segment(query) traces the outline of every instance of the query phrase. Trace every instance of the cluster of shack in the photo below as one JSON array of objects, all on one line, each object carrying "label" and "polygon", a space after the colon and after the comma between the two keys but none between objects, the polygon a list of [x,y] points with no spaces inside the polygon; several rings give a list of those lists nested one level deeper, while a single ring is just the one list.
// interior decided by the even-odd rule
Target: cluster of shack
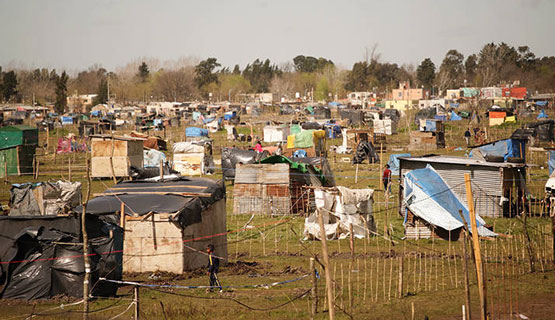
[{"label": "cluster of shack", "polygon": [[[83,204],[81,183],[66,181],[31,182],[11,185],[7,214],[0,216],[0,234],[4,239],[0,244],[0,297],[27,299],[49,298],[60,294],[82,296],[84,272],[81,219],[85,218],[92,264],[92,295],[114,295],[118,287],[98,279],[121,279],[124,272],[170,272],[178,274],[207,264],[202,252],[208,243],[214,244],[217,257],[227,258],[226,214],[298,215],[305,218],[304,240],[320,239],[322,234],[317,219],[317,211],[324,216],[325,236],[331,240],[352,236],[364,238],[376,233],[373,211],[375,190],[347,188],[336,184],[331,162],[338,157],[354,164],[379,163],[386,151],[390,154],[388,164],[398,185],[398,214],[403,217],[406,239],[440,238],[455,240],[469,218],[464,177],[467,173],[471,174],[479,235],[496,237],[482,217],[513,217],[527,210],[526,150],[553,144],[554,123],[542,110],[536,121],[516,130],[511,136],[502,140],[485,142],[477,131],[467,156],[418,155],[391,152],[399,148],[387,142],[401,127],[412,128],[409,145],[401,150],[410,152],[446,148],[445,123],[468,118],[472,127],[492,126],[514,121],[517,114],[494,104],[483,113],[461,111],[458,107],[476,96],[465,97],[466,90],[460,90],[459,96],[441,101],[419,101],[417,111],[410,121],[402,122],[409,114],[395,102],[382,106],[368,95],[359,103],[315,105],[292,102],[279,104],[273,112],[291,116],[288,122],[272,120],[262,122],[262,131],[255,135],[252,123],[241,122],[240,115],[261,115],[269,107],[259,103],[240,105],[224,104],[176,103],[151,104],[145,108],[98,105],[88,114],[54,115],[35,107],[16,111],[34,115],[35,127],[12,121],[0,128],[0,176],[34,174],[38,169],[35,153],[39,146],[39,130],[50,131],[60,126],[73,125],[80,134],[58,137],[56,153],[87,152],[91,157],[90,174],[93,179],[113,179],[119,181]],[[227,145],[221,149],[221,159],[215,159],[213,134],[226,130]],[[226,181],[233,183],[232,212],[226,213]],[[129,134],[114,134],[122,125],[134,128]],[[172,137],[168,127],[180,127],[181,135]],[[222,179],[216,180],[211,176],[221,169]],[[513,98],[513,103],[522,105],[520,98]],[[16,117],[20,114],[14,113],[3,117]],[[250,148],[230,146],[237,143]],[[332,111],[339,116],[332,119]]]}]

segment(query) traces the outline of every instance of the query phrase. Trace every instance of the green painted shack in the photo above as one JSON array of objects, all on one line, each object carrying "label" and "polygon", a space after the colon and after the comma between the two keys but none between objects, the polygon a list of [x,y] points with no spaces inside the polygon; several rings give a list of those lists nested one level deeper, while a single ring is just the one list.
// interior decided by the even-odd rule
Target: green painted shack
[{"label": "green painted shack", "polygon": [[18,175],[33,172],[33,161],[36,148],[38,144],[38,129],[34,127],[22,125],[0,127],[0,177],[5,177],[6,171],[8,175]]}]

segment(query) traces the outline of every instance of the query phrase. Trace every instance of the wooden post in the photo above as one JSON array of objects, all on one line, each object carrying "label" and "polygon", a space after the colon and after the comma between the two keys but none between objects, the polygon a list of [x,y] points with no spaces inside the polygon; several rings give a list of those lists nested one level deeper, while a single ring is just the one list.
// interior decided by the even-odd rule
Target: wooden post
[{"label": "wooden post", "polygon": [[38,179],[39,175],[40,161],[38,158],[36,162],[35,175],[35,179]]},{"label": "wooden post", "polygon": [[551,216],[552,242],[552,263],[555,264],[555,216],[552,211],[553,211],[553,206],[552,202],[550,206]]},{"label": "wooden post", "polygon": [[484,280],[484,276],[482,260],[480,249],[476,219],[474,208],[474,201],[472,191],[470,174],[466,172],[465,177],[466,195],[467,199],[471,225],[472,229],[472,234],[473,248],[476,265],[477,279],[479,290],[479,296],[480,300],[481,308],[480,312],[482,320],[487,320],[487,302],[486,289]]},{"label": "wooden post", "polygon": [[334,299],[334,295],[332,287],[333,278],[332,280],[331,275],[331,271],[329,267],[329,260],[327,244],[327,240],[324,225],[323,215],[321,209],[317,209],[318,213],[318,217],[321,235],[323,260],[325,271],[326,283],[328,299],[329,317],[330,320],[334,320],[335,318]]},{"label": "wooden post", "polygon": [[134,286],[134,320],[139,320],[139,288],[138,286]]},{"label": "wooden post", "polygon": [[163,160],[161,159],[160,158],[159,167],[160,181],[163,181],[164,177]]},{"label": "wooden post", "polygon": [[354,238],[353,227],[352,223],[349,224],[350,234],[350,242],[351,260],[353,263],[355,255]]},{"label": "wooden post", "polygon": [[358,177],[359,165],[357,162],[356,166],[355,175],[355,185],[358,181]]},{"label": "wooden post", "polygon": [[4,173],[5,183],[8,184],[9,182],[8,178],[7,161],[6,157],[4,157]]},{"label": "wooden post", "polygon": [[[529,269],[530,273],[534,273],[535,271],[535,260],[531,243],[530,235],[529,234],[527,224],[527,219],[528,215],[524,212],[523,213],[523,225],[524,235],[526,239],[526,247],[528,252],[529,260]],[[523,201],[523,205],[524,207],[524,203]]]},{"label": "wooden post", "polygon": [[112,132],[111,137],[111,149],[110,164],[111,172],[114,184],[118,183],[117,182],[113,161],[114,154],[115,148],[115,142],[113,134],[113,130]]},{"label": "wooden post", "polygon": [[465,298],[465,303],[467,314],[466,319],[464,320],[469,320],[471,319],[470,314],[471,307],[470,302],[470,290],[469,283],[468,264],[467,245],[468,239],[468,235],[466,229],[463,234],[463,257],[464,261],[463,266],[464,276]]},{"label": "wooden post", "polygon": [[46,152],[48,155],[49,143],[49,126],[47,123],[46,130]]},{"label": "wooden post", "polygon": [[68,181],[70,181],[71,183],[72,178],[71,163],[71,158],[68,158]]},{"label": "wooden post", "polygon": [[311,276],[311,298],[312,302],[311,315],[311,319],[315,319],[314,318],[317,312],[317,306],[318,302],[317,293],[317,283],[315,265],[315,260],[312,256],[310,259],[310,265],[309,265]]},{"label": "wooden post", "polygon": [[[405,256],[401,255],[399,257],[399,271],[398,293],[398,297],[401,298],[403,297],[403,275],[404,269],[404,257]],[[410,263],[409,265],[409,271],[410,269]]]},{"label": "wooden post", "polygon": [[120,226],[124,231],[125,234],[125,221],[126,223],[125,214],[125,204],[122,200],[120,203]]},{"label": "wooden post", "polygon": [[91,190],[90,163],[88,158],[86,162],[87,168],[86,167],[87,185],[87,193],[84,201],[82,205],[81,226],[83,246],[83,253],[85,272],[83,284],[83,299],[84,303],[83,308],[83,319],[88,319],[89,305],[89,285],[91,268],[89,259],[88,250],[88,236],[86,228],[86,209],[90,196]]}]

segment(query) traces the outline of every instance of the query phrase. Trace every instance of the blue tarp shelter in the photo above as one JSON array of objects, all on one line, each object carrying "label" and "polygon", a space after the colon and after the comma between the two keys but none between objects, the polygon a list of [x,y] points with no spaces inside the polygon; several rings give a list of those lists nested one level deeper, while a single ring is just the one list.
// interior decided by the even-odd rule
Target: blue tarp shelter
[{"label": "blue tarp shelter", "polygon": [[434,118],[435,120],[446,121],[447,117],[446,115],[435,115]]},{"label": "blue tarp shelter", "polygon": [[91,116],[98,117],[102,116],[102,114],[100,110],[96,110],[91,112]]},{"label": "blue tarp shelter", "polygon": [[[469,212],[465,203],[459,199],[459,198],[430,164],[426,168],[411,170],[405,175],[403,201],[406,207],[404,224],[406,225],[408,210],[416,216],[437,227],[450,231],[458,229],[465,226],[458,210],[462,210],[462,214],[472,232]],[[480,236],[496,236],[496,234],[485,227],[485,221],[476,214],[477,231]]]},{"label": "blue tarp shelter", "polygon": [[398,176],[399,174],[399,158],[402,157],[409,157],[412,155],[409,153],[404,153],[402,154],[391,154],[388,163],[390,171],[391,169],[392,175]]},{"label": "blue tarp shelter", "polygon": [[426,123],[425,127],[425,131],[428,132],[435,132],[436,130],[436,122],[437,121],[428,119],[424,122]]},{"label": "blue tarp shelter", "polygon": [[495,156],[502,156],[506,162],[509,157],[521,158],[525,159],[526,140],[514,139],[506,139],[493,142],[480,146],[474,148],[470,151],[469,156],[476,158],[474,152],[479,152],[484,158],[488,155]]},{"label": "blue tarp shelter", "polygon": [[537,101],[536,100],[535,105],[540,106],[547,106],[548,101]]},{"label": "blue tarp shelter", "polygon": [[462,117],[458,115],[453,111],[451,111],[451,115],[450,120],[453,121],[458,121],[462,120]]},{"label": "blue tarp shelter", "polygon": [[187,127],[185,131],[187,137],[208,137],[208,130],[206,129],[195,127]]},{"label": "blue tarp shelter", "polygon": [[236,111],[231,111],[233,112],[226,112],[224,115],[224,120],[231,120],[231,119],[236,117],[237,115]]},{"label": "blue tarp shelter", "polygon": [[548,163],[549,175],[551,175],[555,168],[555,151],[549,151],[549,158]]},{"label": "blue tarp shelter", "polygon": [[543,108],[540,113],[537,117],[537,119],[548,118],[548,116]]}]

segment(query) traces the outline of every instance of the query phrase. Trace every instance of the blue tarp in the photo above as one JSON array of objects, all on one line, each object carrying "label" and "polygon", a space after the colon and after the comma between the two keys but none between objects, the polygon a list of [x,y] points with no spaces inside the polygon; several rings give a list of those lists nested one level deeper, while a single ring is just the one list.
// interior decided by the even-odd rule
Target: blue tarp
[{"label": "blue tarp", "polygon": [[192,114],[192,117],[194,121],[196,121],[203,115],[200,112],[196,111],[195,110]]},{"label": "blue tarp", "polygon": [[550,155],[548,162],[548,163],[549,174],[550,176],[555,168],[555,151],[549,151],[549,155]]},{"label": "blue tarp", "polygon": [[[470,229],[471,228],[470,217],[468,209],[465,203],[461,201],[440,175],[436,172],[432,166],[428,165],[426,168],[411,170],[405,175],[404,182],[404,195],[403,200],[406,206],[412,213],[435,226],[440,227],[448,231],[460,228],[464,225],[458,210],[462,210],[462,214]],[[478,215],[476,219],[479,235],[494,236],[497,235],[484,227],[485,223]],[[407,211],[405,211],[405,224],[407,217]]]},{"label": "blue tarp", "polygon": [[95,110],[97,111],[92,111],[91,114],[92,116],[99,117],[101,116],[101,111],[99,110]]},{"label": "blue tarp", "polygon": [[160,166],[160,162],[161,160],[165,162],[166,158],[165,154],[162,152],[154,149],[150,149],[148,150],[143,150],[144,162],[144,167],[158,167]]},{"label": "blue tarp", "polygon": [[293,153],[293,158],[303,158],[307,157],[307,153],[306,151],[301,149],[302,150],[298,150]]},{"label": "blue tarp", "polygon": [[185,131],[187,137],[200,137],[204,136],[207,137],[208,135],[208,130],[206,129],[195,127],[187,127]]},{"label": "blue tarp", "polygon": [[453,121],[458,121],[462,120],[462,117],[458,115],[453,111],[451,112],[451,116],[450,120]]},{"label": "blue tarp", "polygon": [[404,153],[402,154],[391,154],[388,163],[390,171],[391,169],[392,175],[398,176],[399,174],[399,158],[402,157],[409,157],[412,155],[409,153]]},{"label": "blue tarp", "polygon": [[548,115],[546,114],[544,109],[542,109],[540,113],[537,117],[537,119],[548,118]]},{"label": "blue tarp", "polygon": [[326,123],[324,126],[326,133],[326,137],[331,139],[339,137],[341,134],[341,126],[334,124],[332,124]]},{"label": "blue tarp", "polygon": [[216,119],[213,117],[211,118],[204,118],[203,121],[204,124],[212,122],[212,121]]},{"label": "blue tarp", "polygon": [[156,126],[162,125],[162,119],[160,118],[155,119],[153,121],[153,125]]},{"label": "blue tarp", "polygon": [[[525,159],[526,140],[511,139],[507,139],[494,142],[472,149],[470,153],[469,152],[469,157],[472,157],[474,151],[480,152],[485,158],[487,155],[498,156],[503,156],[505,162],[510,157],[522,158]],[[521,156],[521,149],[523,154]]]},{"label": "blue tarp", "polygon": [[224,120],[231,120],[231,119],[236,117],[237,115],[235,111],[231,112],[228,112],[224,114]]},{"label": "blue tarp", "polygon": [[427,132],[435,132],[436,130],[436,122],[435,120],[431,120],[427,119],[426,121],[425,130]]},{"label": "blue tarp", "polygon": [[536,101],[535,104],[539,106],[546,106],[548,102],[549,101]]},{"label": "blue tarp", "polygon": [[73,124],[73,118],[71,117],[61,116],[61,121],[62,125],[69,125]]},{"label": "blue tarp", "polygon": [[450,106],[454,108],[458,108],[460,104],[458,103],[450,103]]},{"label": "blue tarp", "polygon": [[435,115],[434,118],[436,120],[446,121],[447,117],[446,115]]}]

